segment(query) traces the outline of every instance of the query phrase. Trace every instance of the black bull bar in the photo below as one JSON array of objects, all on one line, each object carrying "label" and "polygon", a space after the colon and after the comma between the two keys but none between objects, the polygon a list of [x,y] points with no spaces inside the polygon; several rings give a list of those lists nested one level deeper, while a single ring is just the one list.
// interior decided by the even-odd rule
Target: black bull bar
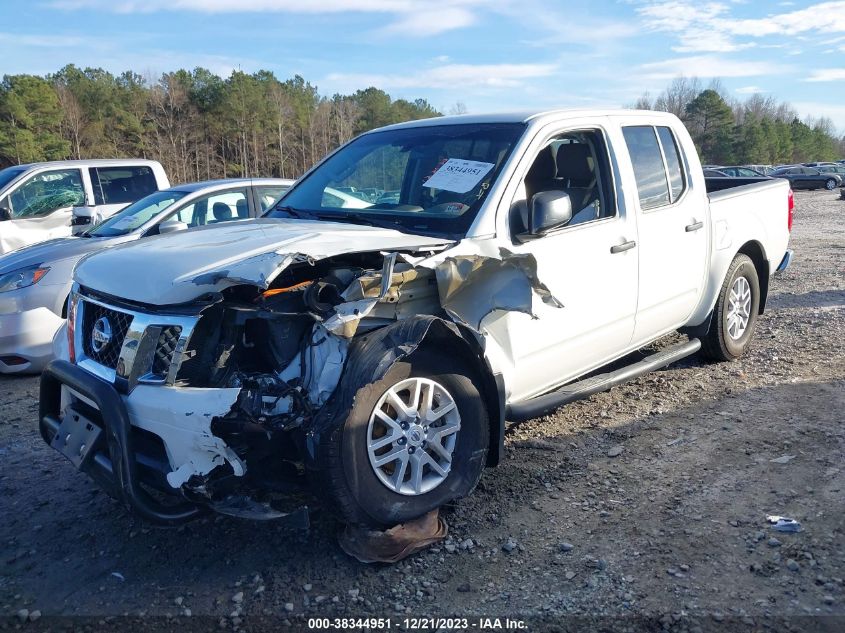
[{"label": "black bull bar", "polygon": [[[144,519],[161,524],[183,523],[196,517],[203,511],[200,506],[182,501],[176,504],[164,504],[156,500],[140,485],[139,464],[152,463],[156,460],[135,452],[128,414],[122,398],[114,387],[80,368],[64,360],[53,360],[42,373],[40,385],[39,430],[45,442],[68,457],[79,469],[85,472]],[[71,413],[71,419],[62,418],[61,403],[62,384],[93,403],[98,410],[100,420],[92,421]],[[71,448],[58,433],[63,426],[74,429],[72,435],[77,437]]]}]

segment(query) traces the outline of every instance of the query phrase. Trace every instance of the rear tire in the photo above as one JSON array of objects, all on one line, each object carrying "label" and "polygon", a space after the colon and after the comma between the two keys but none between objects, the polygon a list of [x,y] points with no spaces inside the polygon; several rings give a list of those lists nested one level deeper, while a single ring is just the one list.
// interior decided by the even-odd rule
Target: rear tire
[{"label": "rear tire", "polygon": [[825,188],[830,191],[834,190],[836,187],[836,181],[833,179],[827,179],[825,183]]},{"label": "rear tire", "polygon": [[743,254],[738,254],[730,265],[717,300],[708,333],[702,339],[702,354],[705,358],[716,361],[734,361],[746,351],[756,324],[760,302],[760,291],[759,280],[756,269],[751,259]]},{"label": "rear tire", "polygon": [[[489,443],[489,422],[483,398],[474,385],[472,371],[457,358],[418,350],[404,360],[394,364],[382,379],[360,388],[346,417],[337,420],[331,430],[322,435],[316,460],[315,491],[339,517],[349,523],[383,529],[421,516],[453,500],[467,495],[475,488],[484,466]],[[414,479],[415,468],[425,475],[418,485]],[[401,412],[393,396],[399,397],[408,410]],[[432,407],[423,405],[429,390],[432,394]],[[419,389],[419,406],[414,409],[414,389]],[[376,465],[390,454],[398,455],[395,460]],[[419,417],[407,416],[407,411],[419,413]],[[446,413],[438,413],[453,405],[454,409]],[[439,429],[443,439],[434,439]],[[436,451],[435,440],[442,449]]]}]

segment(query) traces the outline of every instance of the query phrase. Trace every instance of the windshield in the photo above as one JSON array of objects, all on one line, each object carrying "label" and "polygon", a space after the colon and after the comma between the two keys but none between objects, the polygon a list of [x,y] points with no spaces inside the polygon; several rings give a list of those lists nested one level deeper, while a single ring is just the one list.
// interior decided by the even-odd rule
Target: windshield
[{"label": "windshield", "polygon": [[99,237],[111,237],[125,235],[145,224],[156,216],[170,207],[176,202],[187,195],[187,192],[175,191],[158,191],[128,206],[113,216],[98,225],[89,231],[88,235]]},{"label": "windshield", "polygon": [[388,226],[410,232],[458,237],[464,235],[472,223],[487,193],[525,128],[524,124],[461,124],[388,130],[364,135],[339,150],[291,190],[267,216],[272,217],[306,217]]},{"label": "windshield", "polygon": [[25,167],[10,167],[0,171],[0,190],[28,169]]}]

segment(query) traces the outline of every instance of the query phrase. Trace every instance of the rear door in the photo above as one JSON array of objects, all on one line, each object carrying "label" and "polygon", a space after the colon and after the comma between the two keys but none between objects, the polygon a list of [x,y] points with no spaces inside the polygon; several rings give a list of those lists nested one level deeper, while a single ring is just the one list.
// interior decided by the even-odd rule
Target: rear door
[{"label": "rear door", "polygon": [[669,126],[626,125],[623,131],[637,186],[639,275],[639,295],[633,340],[638,343],[650,340],[685,323],[699,302],[704,282],[707,262],[708,234],[707,200],[703,192],[693,191],[689,174],[689,165],[673,130]]},{"label": "rear door", "polygon": [[132,203],[137,201],[158,190],[158,185],[152,169],[144,164],[139,166],[123,166],[93,167],[89,170],[94,198],[95,214],[93,224],[97,224]]}]

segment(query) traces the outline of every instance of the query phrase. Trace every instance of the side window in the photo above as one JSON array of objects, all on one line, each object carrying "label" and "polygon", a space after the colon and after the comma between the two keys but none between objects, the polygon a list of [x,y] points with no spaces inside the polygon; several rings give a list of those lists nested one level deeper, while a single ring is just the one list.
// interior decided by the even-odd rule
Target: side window
[{"label": "side window", "polygon": [[623,133],[632,163],[639,196],[640,205],[643,211],[670,204],[670,196],[669,185],[657,137],[654,128],[650,126],[632,126],[623,128]]},{"label": "side window", "polygon": [[186,223],[190,227],[214,224],[249,218],[249,211],[246,188],[212,193],[200,198],[179,210],[176,215],[179,221]]},{"label": "side window", "polygon": [[84,204],[85,198],[84,190],[80,171],[76,169],[43,172],[28,179],[11,194],[10,198],[12,217],[17,218],[39,217],[48,215],[60,209]]},{"label": "side window", "polygon": [[89,168],[96,205],[111,204],[124,204],[134,202],[158,190],[157,184],[152,169],[146,166],[138,166],[134,167],[113,167]]},{"label": "side window", "polygon": [[517,235],[528,230],[528,210],[531,201],[536,194],[545,191],[559,191],[568,194],[572,208],[572,217],[567,226],[583,223],[614,216],[616,213],[608,151],[602,133],[598,130],[576,130],[560,134],[552,139],[540,151],[524,177],[525,200],[518,199],[511,208],[510,221],[512,235]]},{"label": "side window", "polygon": [[262,213],[265,212],[274,205],[274,204],[289,187],[285,186],[259,186],[256,188]]},{"label": "side window", "polygon": [[670,128],[665,126],[657,126],[657,131],[658,135],[665,159],[666,167],[669,178],[671,198],[671,203],[677,201],[686,189],[686,182],[680,148]]}]

